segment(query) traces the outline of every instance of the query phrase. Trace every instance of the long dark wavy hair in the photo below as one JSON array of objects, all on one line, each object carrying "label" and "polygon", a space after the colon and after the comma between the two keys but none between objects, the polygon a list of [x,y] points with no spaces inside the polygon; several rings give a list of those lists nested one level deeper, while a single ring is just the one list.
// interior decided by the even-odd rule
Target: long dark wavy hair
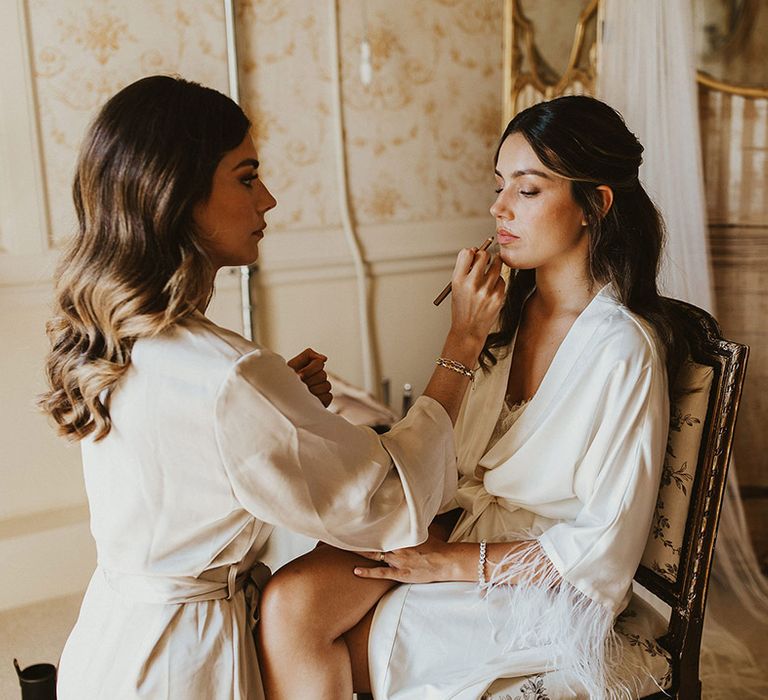
[{"label": "long dark wavy hair", "polygon": [[224,154],[241,144],[251,124],[237,104],[215,90],[176,77],[152,76],[136,81],[113,96],[103,107],[88,130],[82,145],[73,186],[73,197],[79,225],[57,270],[55,314],[46,326],[51,346],[46,362],[49,390],[39,398],[39,406],[55,420],[62,435],[78,440],[93,432],[97,440],[107,435],[111,427],[108,404],[111,391],[130,365],[132,348],[137,338],[155,335],[207,303],[212,292],[213,270],[193,222],[193,206],[209,198],[215,169]]},{"label": "long dark wavy hair", "polygon": [[[588,271],[591,284],[612,284],[622,304],[649,322],[666,351],[668,379],[671,387],[689,348],[679,314],[658,292],[657,279],[665,237],[664,226],[660,214],[637,178],[644,148],[616,111],[605,103],[587,96],[567,96],[540,103],[518,113],[507,126],[501,138],[494,160],[498,161],[499,149],[509,135],[519,133],[524,137],[542,163],[557,175],[570,180],[572,196],[584,213],[589,235]],[[510,280],[498,330],[488,336],[481,357],[481,363],[485,370],[497,362],[498,354],[508,348],[520,322],[523,304],[535,284],[535,270],[518,270]],[[599,185],[608,185],[613,191],[613,204],[605,215]]]}]

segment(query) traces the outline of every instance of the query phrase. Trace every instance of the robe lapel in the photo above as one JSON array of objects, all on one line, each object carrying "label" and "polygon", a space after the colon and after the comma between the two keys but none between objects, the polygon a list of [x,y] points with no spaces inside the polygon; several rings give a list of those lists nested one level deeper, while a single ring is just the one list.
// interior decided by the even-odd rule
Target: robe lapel
[{"label": "robe lapel", "polygon": [[[479,456],[478,464],[485,469],[492,469],[512,458],[517,450],[522,446],[545,417],[551,404],[561,396],[561,390],[579,358],[610,311],[615,310],[617,303],[613,296],[610,286],[606,285],[598,293],[577,318],[560,345],[536,393],[512,427],[487,453]],[[510,351],[503,378],[499,380],[503,385],[501,397],[496,408],[495,418],[491,420],[491,428],[486,439],[486,445],[501,406],[507,381],[512,352]]]}]

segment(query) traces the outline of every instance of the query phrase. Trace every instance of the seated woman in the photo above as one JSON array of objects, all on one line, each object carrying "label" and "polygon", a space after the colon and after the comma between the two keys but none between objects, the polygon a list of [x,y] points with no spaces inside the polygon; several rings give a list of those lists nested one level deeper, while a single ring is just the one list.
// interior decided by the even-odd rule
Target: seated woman
[{"label": "seated woman", "polygon": [[664,231],[660,216],[637,178],[643,148],[614,109],[597,100],[576,95],[538,104],[518,114],[504,131],[496,157],[497,198],[492,206],[501,258],[514,271],[496,331],[489,336],[456,425],[459,492],[431,527],[429,540],[416,547],[361,556],[323,545],[280,570],[266,588],[260,630],[262,670],[269,698],[341,698],[371,688],[375,698],[480,698],[495,679],[564,670],[590,698],[630,696],[632,680],[617,678],[619,647],[612,625],[631,597],[631,583],[649,534],[664,458],[669,416],[668,387],[688,348],[656,284]]}]

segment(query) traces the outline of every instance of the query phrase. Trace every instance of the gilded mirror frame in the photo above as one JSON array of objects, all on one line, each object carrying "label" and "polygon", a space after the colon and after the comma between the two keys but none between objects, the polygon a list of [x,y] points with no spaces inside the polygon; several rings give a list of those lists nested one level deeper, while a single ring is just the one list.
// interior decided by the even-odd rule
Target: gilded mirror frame
[{"label": "gilded mirror frame", "polygon": [[[761,86],[745,85],[726,80],[718,79],[703,70],[697,70],[697,81],[699,85],[706,89],[723,92],[728,94],[755,99],[763,99],[768,98],[768,85]],[[755,3],[761,0],[744,0],[746,7],[746,21],[754,18],[754,14],[757,10]]]},{"label": "gilded mirror frame", "polygon": [[[586,94],[594,94],[597,74],[596,41],[585,47],[586,28],[592,23],[597,24],[599,0],[585,0],[585,5],[574,27],[574,36],[566,68],[555,83],[546,81],[537,68],[539,55],[533,25],[522,10],[519,0],[504,0],[503,33],[504,53],[502,127],[518,112],[517,104],[523,90],[529,86],[541,94],[543,100],[551,99],[564,93],[579,83]],[[586,50],[588,55],[587,66],[583,66],[582,58]],[[524,63],[531,68],[526,71],[519,70]]]},{"label": "gilded mirror frame", "polygon": [[[594,95],[597,75],[597,54],[599,50],[599,33],[595,32],[595,41],[589,47],[585,46],[586,27],[592,22],[599,24],[599,16],[602,3],[598,0],[587,0],[574,28],[574,37],[566,69],[555,83],[547,82],[537,69],[538,50],[533,26],[522,10],[519,0],[504,0],[503,13],[503,84],[502,129],[518,110],[518,101],[523,90],[529,86],[541,94],[542,99],[550,99],[565,93],[578,82],[585,93]],[[753,99],[768,99],[768,86],[758,87],[743,85],[717,79],[702,70],[697,70],[697,82],[702,88]],[[589,57],[586,69],[581,60],[586,50]],[[524,71],[519,70],[524,63],[531,68]]]}]

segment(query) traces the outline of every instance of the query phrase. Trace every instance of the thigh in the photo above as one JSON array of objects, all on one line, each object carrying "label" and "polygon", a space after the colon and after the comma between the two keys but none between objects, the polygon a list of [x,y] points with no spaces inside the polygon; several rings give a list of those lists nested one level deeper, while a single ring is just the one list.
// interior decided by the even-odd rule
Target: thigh
[{"label": "thigh", "polygon": [[325,634],[334,639],[340,637],[357,625],[395,583],[391,581],[364,579],[354,576],[353,569],[358,566],[374,567],[380,564],[352,552],[337,549],[328,545],[322,544],[315,549],[284,566],[276,572],[269,586],[286,586],[305,598],[305,603],[312,607],[312,619],[324,628]]},{"label": "thigh", "polygon": [[344,635],[344,639],[348,647],[352,671],[353,688],[356,693],[371,693],[371,688],[368,657],[368,642],[373,618],[375,611],[375,606],[367,613],[357,625]]}]

